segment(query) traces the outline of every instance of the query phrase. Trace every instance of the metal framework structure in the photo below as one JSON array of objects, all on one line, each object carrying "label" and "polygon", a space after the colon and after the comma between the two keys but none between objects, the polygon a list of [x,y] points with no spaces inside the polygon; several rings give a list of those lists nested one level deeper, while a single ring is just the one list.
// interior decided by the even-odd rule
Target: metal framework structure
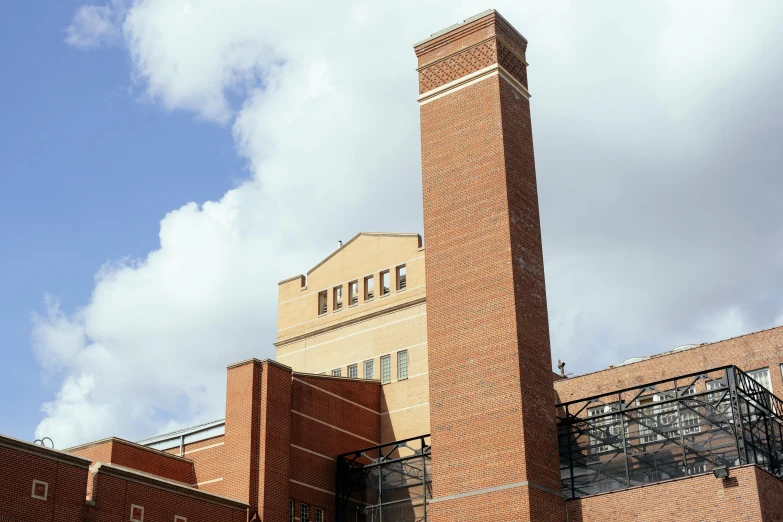
[{"label": "metal framework structure", "polygon": [[341,455],[337,459],[337,478],[336,510],[338,522],[427,522],[427,502],[431,498],[430,435],[421,436],[372,447]]},{"label": "metal framework structure", "polygon": [[559,445],[563,494],[573,498],[711,471],[718,466],[732,467],[750,463],[758,464],[777,476],[783,475],[783,421],[779,416],[783,410],[783,402],[747,374],[735,366],[727,366],[557,405]]}]

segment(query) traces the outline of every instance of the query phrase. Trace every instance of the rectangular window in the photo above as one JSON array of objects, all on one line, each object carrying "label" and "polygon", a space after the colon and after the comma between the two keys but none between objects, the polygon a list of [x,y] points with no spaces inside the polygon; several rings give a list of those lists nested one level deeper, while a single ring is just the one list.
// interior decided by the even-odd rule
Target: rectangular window
[{"label": "rectangular window", "polygon": [[351,378],[358,378],[358,368],[357,364],[353,364],[353,365],[348,366],[348,377]]},{"label": "rectangular window", "polygon": [[[616,405],[606,405],[595,408],[588,409],[588,417],[593,417],[604,416],[590,422],[590,437],[591,453],[595,454],[622,448],[621,420],[620,415],[611,413],[618,410]],[[628,434],[628,428],[626,425],[626,438]]]},{"label": "rectangular window", "polygon": [[397,353],[398,361],[398,380],[408,379],[408,354],[407,350],[402,350]]},{"label": "rectangular window", "polygon": [[328,291],[324,290],[318,293],[318,314],[319,316],[327,314],[327,292]]},{"label": "rectangular window", "polygon": [[382,283],[381,295],[382,297],[390,294],[390,274],[389,269],[385,271],[381,272],[380,277],[381,275],[381,285]]},{"label": "rectangular window", "polygon": [[358,281],[353,281],[349,283],[349,306],[352,306],[358,304]]},{"label": "rectangular window", "polygon": [[323,510],[319,508],[315,508],[315,522],[322,522],[324,521]]},{"label": "rectangular window", "polygon": [[302,503],[300,507],[300,514],[301,522],[309,522],[309,506],[306,504]]},{"label": "rectangular window", "polygon": [[369,301],[373,300],[374,296],[374,276],[368,276],[364,278],[364,300]]},{"label": "rectangular window", "polygon": [[771,392],[772,388],[769,368],[764,368],[748,372],[747,371],[748,375],[760,384],[769,391]]},{"label": "rectangular window", "polygon": [[364,378],[367,379],[374,379],[374,361],[372,360],[368,360],[364,362]]},{"label": "rectangular window", "polygon": [[334,287],[333,292],[334,297],[333,306],[333,311],[338,311],[342,309],[342,285],[340,286]]},{"label": "rectangular window", "polygon": [[405,289],[407,285],[406,274],[406,265],[401,265],[396,268],[396,290],[400,291]]},{"label": "rectangular window", "polygon": [[332,372],[332,376],[335,376],[340,377],[341,375],[341,368],[337,368],[339,369],[333,369]]},{"label": "rectangular window", "polygon": [[295,507],[294,502],[293,500],[289,500],[289,522],[294,522],[295,516]]},{"label": "rectangular window", "polygon": [[391,378],[391,374],[390,355],[385,355],[381,357],[381,368],[382,374],[381,378],[383,384],[390,382]]}]

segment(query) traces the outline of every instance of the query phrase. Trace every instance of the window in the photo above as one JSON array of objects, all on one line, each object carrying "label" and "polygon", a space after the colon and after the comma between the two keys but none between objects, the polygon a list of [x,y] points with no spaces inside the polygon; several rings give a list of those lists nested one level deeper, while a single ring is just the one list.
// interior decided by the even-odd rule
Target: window
[{"label": "window", "polygon": [[[621,448],[622,447],[621,432],[621,419],[619,414],[613,414],[602,417],[591,422],[590,436],[591,454],[599,453]],[[588,417],[599,417],[617,410],[610,405],[606,405],[595,408],[588,409]],[[626,436],[629,433],[626,426]]]},{"label": "window", "polygon": [[295,505],[293,500],[289,500],[289,522],[294,522],[295,516]]},{"label": "window", "polygon": [[406,265],[401,265],[396,268],[396,281],[397,279],[396,290],[399,291],[403,290],[407,287],[406,272]]},{"label": "window", "polygon": [[702,473],[706,473],[707,469],[706,468],[706,464],[704,463],[698,463],[688,466],[687,470],[687,474],[690,475],[698,474]]},{"label": "window", "polygon": [[309,506],[306,504],[302,503],[300,507],[300,514],[301,522],[309,522]]},{"label": "window", "polygon": [[381,373],[382,371],[381,379],[383,384],[389,383],[391,379],[390,355],[385,355],[381,357]]},{"label": "window", "polygon": [[725,380],[715,380],[706,382],[706,387],[708,391],[715,391],[707,395],[707,400],[711,407],[718,413],[720,418],[719,423],[716,427],[721,426],[726,426],[728,422],[733,422],[731,407],[731,402],[728,393],[728,386]]},{"label": "window", "polygon": [[385,271],[381,272],[380,277],[381,275],[381,286],[382,284],[381,293],[381,297],[389,295],[390,291],[390,274],[389,269]]},{"label": "window", "polygon": [[364,278],[364,300],[369,301],[373,300],[374,296],[374,278],[372,275]]},{"label": "window", "polygon": [[353,281],[349,283],[349,306],[352,306],[358,304],[358,281]]},{"label": "window", "polygon": [[174,520],[174,522],[187,522],[187,518],[183,516],[175,515]]},{"label": "window", "polygon": [[332,376],[335,376],[340,377],[341,375],[341,368],[337,368],[339,369],[333,369],[331,373],[332,373]]},{"label": "window", "polygon": [[367,379],[373,379],[374,377],[374,361],[372,360],[368,360],[364,362],[364,378]]},{"label": "window", "polygon": [[358,378],[358,367],[357,363],[352,365],[348,366],[348,377],[351,378]]},{"label": "window", "polygon": [[408,354],[407,350],[402,350],[397,353],[398,361],[398,380],[408,379]]},{"label": "window", "polygon": [[319,508],[315,508],[315,522],[323,522],[324,519],[323,514],[323,510]]},{"label": "window", "polygon": [[318,293],[318,314],[319,316],[327,314],[327,291],[325,290]]},{"label": "window", "polygon": [[338,311],[342,309],[342,285],[340,286],[334,287],[333,292],[334,297],[333,306],[333,311]]},{"label": "window", "polygon": [[764,368],[748,372],[747,371],[748,375],[760,384],[769,391],[771,392],[772,388],[769,368]]}]

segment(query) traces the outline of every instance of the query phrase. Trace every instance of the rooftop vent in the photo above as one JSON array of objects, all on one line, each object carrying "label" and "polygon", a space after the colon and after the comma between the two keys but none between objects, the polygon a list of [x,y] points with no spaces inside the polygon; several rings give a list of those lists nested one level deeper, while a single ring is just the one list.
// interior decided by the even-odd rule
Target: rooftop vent
[{"label": "rooftop vent", "polygon": [[678,346],[671,351],[673,352],[679,352],[684,351],[700,346],[699,344],[688,344],[684,345]]}]

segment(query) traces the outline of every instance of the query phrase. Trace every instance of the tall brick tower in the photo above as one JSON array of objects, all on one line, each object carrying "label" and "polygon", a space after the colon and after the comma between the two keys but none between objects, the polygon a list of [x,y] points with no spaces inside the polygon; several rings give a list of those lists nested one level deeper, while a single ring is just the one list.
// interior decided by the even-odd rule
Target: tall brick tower
[{"label": "tall brick tower", "polygon": [[433,498],[429,512],[435,522],[466,520],[566,520],[560,483],[544,272],[525,55],[527,41],[493,9],[438,33],[414,46],[418,59],[423,172],[424,227],[426,245],[427,315],[433,469]]}]

